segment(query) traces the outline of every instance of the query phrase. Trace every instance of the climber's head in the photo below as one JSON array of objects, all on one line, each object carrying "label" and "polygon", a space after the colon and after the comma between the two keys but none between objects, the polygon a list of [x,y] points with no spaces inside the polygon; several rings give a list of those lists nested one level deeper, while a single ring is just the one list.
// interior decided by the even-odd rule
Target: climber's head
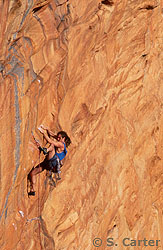
[{"label": "climber's head", "polygon": [[70,144],[71,142],[71,140],[65,131],[59,131],[57,134],[57,140],[63,142],[65,142],[67,148]]}]

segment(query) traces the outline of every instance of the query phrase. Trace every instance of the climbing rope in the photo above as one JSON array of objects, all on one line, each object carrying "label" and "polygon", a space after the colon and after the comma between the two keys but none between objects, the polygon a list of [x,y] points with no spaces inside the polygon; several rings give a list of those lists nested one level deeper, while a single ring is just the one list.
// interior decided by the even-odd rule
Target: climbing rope
[{"label": "climbing rope", "polygon": [[[40,221],[41,215],[40,200],[40,175],[39,173],[38,180],[38,219],[39,217],[38,224],[38,233],[40,244],[41,249],[42,249],[41,238],[41,232]],[[41,153],[39,149],[39,151],[39,172],[40,170],[40,155]]]},{"label": "climbing rope", "polygon": [[[38,197],[37,212],[37,217],[31,219],[27,219],[27,222],[26,223],[30,222],[34,220],[37,220],[38,222],[38,236],[40,245],[40,249],[42,249],[41,238],[41,224],[40,226],[41,220],[40,222],[41,217],[41,213],[40,200],[40,173],[38,176]],[[40,144],[40,143],[35,137],[32,131],[31,131],[33,138],[37,146],[41,145]],[[40,159],[41,151],[39,148],[39,172],[41,167],[40,164]]]}]

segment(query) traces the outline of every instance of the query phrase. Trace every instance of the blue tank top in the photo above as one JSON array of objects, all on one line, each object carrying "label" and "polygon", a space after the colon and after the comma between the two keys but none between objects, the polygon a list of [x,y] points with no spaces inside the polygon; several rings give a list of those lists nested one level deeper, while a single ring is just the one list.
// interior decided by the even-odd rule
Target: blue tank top
[{"label": "blue tank top", "polygon": [[67,153],[67,151],[65,143],[64,144],[64,148],[63,152],[59,153],[56,152],[56,154],[58,157],[60,161],[64,159]]}]

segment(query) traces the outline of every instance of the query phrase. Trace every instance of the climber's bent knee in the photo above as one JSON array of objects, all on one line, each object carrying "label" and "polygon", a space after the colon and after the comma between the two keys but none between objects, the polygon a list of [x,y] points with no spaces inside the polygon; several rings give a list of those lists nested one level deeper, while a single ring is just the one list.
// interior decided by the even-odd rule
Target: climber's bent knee
[{"label": "climber's bent knee", "polygon": [[30,174],[31,176],[36,175],[40,173],[46,169],[47,161],[45,160],[39,164],[34,168],[31,170]]}]

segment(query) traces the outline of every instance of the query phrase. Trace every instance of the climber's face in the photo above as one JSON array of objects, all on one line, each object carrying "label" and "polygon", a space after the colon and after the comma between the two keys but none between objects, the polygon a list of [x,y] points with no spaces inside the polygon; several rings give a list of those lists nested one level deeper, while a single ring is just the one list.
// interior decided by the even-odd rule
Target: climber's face
[{"label": "climber's face", "polygon": [[57,140],[60,141],[62,137],[60,134],[57,136]]},{"label": "climber's face", "polygon": [[57,140],[60,142],[64,142],[65,140],[65,138],[61,136],[61,135],[60,133],[57,137]]}]

